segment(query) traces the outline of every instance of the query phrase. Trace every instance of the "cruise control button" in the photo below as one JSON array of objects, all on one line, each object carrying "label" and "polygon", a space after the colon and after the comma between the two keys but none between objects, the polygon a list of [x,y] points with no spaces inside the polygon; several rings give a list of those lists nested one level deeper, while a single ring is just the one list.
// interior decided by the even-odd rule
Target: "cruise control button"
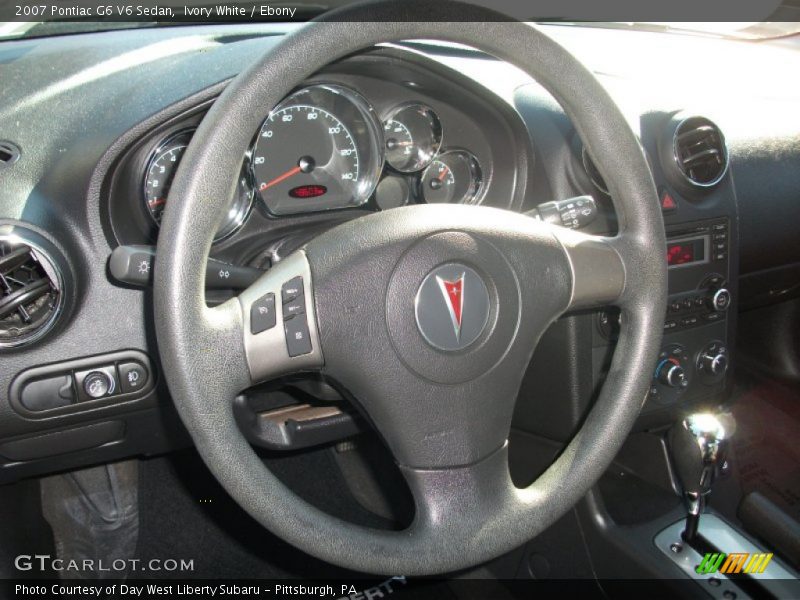
[{"label": "cruise control button", "polygon": [[298,276],[283,284],[281,292],[282,294],[282,303],[286,304],[298,297],[303,295],[304,291],[303,282],[303,278]]},{"label": "cruise control button", "polygon": [[276,318],[275,293],[268,293],[260,298],[251,306],[250,317],[250,326],[251,334],[255,335],[276,326]]},{"label": "cruise control button", "polygon": [[283,316],[285,320],[295,316],[305,314],[305,300],[304,296],[300,296],[288,302],[283,305]]},{"label": "cruise control button", "polygon": [[148,380],[148,374],[146,369],[139,363],[131,362],[129,363],[122,363],[118,365],[120,384],[120,389],[122,393],[126,393],[135,392],[145,387]]},{"label": "cruise control button", "polygon": [[288,353],[290,357],[294,357],[311,353],[312,348],[307,321],[305,315],[299,315],[286,320],[284,326]]}]

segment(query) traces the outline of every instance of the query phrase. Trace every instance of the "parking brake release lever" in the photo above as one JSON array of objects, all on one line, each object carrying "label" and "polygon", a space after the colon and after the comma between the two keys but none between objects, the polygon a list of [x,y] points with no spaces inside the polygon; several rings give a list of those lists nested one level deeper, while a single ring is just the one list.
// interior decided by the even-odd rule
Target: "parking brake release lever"
[{"label": "parking brake release lever", "polygon": [[585,195],[572,198],[544,203],[524,214],[548,223],[573,229],[580,229],[587,226],[596,219],[598,212],[595,200],[591,196]]},{"label": "parking brake release lever", "polygon": [[[139,286],[148,286],[152,284],[153,265],[155,257],[155,247],[146,245],[123,245],[114,249],[109,259],[109,270],[113,278],[122,283]],[[206,289],[242,289],[246,288],[258,279],[265,272],[260,269],[235,265],[209,258],[206,269]]]}]

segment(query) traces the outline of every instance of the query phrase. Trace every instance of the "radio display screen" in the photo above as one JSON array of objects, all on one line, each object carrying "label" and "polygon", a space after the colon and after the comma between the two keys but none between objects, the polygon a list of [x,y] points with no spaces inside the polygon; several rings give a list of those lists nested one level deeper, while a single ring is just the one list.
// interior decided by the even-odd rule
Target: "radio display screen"
[{"label": "radio display screen", "polygon": [[686,265],[701,262],[705,262],[705,237],[700,237],[696,238],[683,240],[667,243],[667,262],[668,266],[673,266]]}]

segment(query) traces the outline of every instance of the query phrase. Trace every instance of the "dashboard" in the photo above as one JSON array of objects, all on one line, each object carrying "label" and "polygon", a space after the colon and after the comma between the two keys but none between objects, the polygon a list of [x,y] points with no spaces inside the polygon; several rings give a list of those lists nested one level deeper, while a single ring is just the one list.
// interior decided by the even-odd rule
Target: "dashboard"
[{"label": "dashboard", "polygon": [[[154,331],[151,294],[146,284],[154,267],[152,253],[181,154],[228,80],[292,28],[278,25],[219,25],[78,35],[0,43],[0,68],[7,83],[0,92],[0,265],[11,286],[36,293],[0,316],[0,482],[128,456],[154,454],[188,444],[162,379]],[[221,302],[239,292],[230,273],[261,273],[326,229],[370,213],[414,203],[469,203],[525,212],[554,200],[591,196],[598,209],[585,231],[612,235],[619,227],[610,191],[567,115],[544,89],[504,63],[465,48],[423,42],[381,46],[334,63],[308,79],[261,120],[227,199],[229,210],[219,224],[211,254],[219,281],[207,293],[208,303]],[[664,348],[638,428],[657,427],[691,405],[722,401],[730,384],[737,309],[799,294],[800,247],[788,222],[800,222],[800,122],[796,108],[800,93],[777,77],[747,92],[733,81],[744,47],[738,42],[716,41],[716,56],[731,56],[717,71],[716,87],[697,102],[695,80],[687,81],[682,59],[713,42],[678,36],[552,26],[547,30],[591,67],[626,113],[649,161],[662,204],[668,241],[670,303],[664,322]],[[619,314],[603,309],[560,318],[544,336],[523,382],[515,422],[521,429],[555,439],[568,437],[604,379],[616,341]],[[752,45],[746,49],[756,72],[766,63],[800,68],[797,49]],[[320,382],[287,382],[282,390],[266,390],[257,401],[270,406],[272,392],[307,399],[341,400]],[[136,281],[119,281],[108,259],[122,248],[135,248],[143,258],[129,265],[142,276]],[[632,47],[651,58],[646,70],[630,58]],[[27,254],[15,254],[14,240],[23,240]],[[701,158],[691,151],[695,143],[705,145]]]}]

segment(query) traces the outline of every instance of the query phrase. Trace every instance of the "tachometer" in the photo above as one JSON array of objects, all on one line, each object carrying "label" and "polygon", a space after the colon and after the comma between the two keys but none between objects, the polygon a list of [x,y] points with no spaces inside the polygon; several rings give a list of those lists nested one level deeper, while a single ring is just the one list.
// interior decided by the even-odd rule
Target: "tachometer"
[{"label": "tachometer", "polygon": [[252,150],[252,168],[256,189],[270,212],[276,216],[359,206],[368,201],[376,186],[384,161],[379,143],[380,125],[372,109],[362,97],[347,88],[330,85],[316,85],[296,92],[273,110],[264,122]]},{"label": "tachometer", "polygon": [[[144,199],[146,209],[157,225],[160,225],[164,209],[167,203],[169,191],[181,158],[195,130],[184,130],[166,139],[154,152],[147,166],[144,185]],[[229,210],[214,239],[218,241],[230,235],[242,225],[248,214],[252,204],[253,192],[248,180],[246,166],[241,175],[235,196],[231,201]]]}]

